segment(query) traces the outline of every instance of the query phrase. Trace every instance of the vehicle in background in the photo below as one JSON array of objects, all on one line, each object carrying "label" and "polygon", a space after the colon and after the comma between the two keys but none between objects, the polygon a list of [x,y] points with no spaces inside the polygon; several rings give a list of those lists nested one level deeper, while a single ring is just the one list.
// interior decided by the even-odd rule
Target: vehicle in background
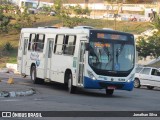
[{"label": "vehicle in background", "polygon": [[38,12],[39,11],[35,8],[28,8],[28,13],[31,14],[37,14]]},{"label": "vehicle in background", "polygon": [[119,18],[122,16],[118,14],[105,14],[104,13],[103,18],[116,18],[114,17]]},{"label": "vehicle in background", "polygon": [[56,14],[56,12],[55,11],[51,11],[50,14],[50,16],[55,16]]},{"label": "vehicle in background", "polygon": [[147,86],[148,89],[153,89],[155,87],[160,87],[160,69],[159,69],[152,67],[142,67],[144,68],[140,68],[136,69],[140,71],[138,72],[136,72],[134,82],[134,87],[136,88],[140,88],[142,86]]}]

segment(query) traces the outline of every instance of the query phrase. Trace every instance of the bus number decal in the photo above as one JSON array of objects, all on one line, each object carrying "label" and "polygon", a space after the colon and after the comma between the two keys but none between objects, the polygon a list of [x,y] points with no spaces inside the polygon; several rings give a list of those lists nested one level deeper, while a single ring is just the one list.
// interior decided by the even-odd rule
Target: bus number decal
[{"label": "bus number decal", "polygon": [[30,59],[33,60],[37,61],[36,62],[36,65],[39,66],[40,64],[39,56],[38,53],[31,53],[30,55]]}]

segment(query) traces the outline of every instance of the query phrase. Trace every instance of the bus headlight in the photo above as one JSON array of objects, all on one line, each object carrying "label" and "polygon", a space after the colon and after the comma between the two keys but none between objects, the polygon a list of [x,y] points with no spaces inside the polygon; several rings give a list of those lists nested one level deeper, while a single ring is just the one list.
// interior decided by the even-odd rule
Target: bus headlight
[{"label": "bus headlight", "polygon": [[131,74],[127,82],[132,82],[130,81],[134,80],[135,74]]},{"label": "bus headlight", "polygon": [[88,70],[87,71],[88,75],[91,79],[96,80],[96,79],[92,72]]}]

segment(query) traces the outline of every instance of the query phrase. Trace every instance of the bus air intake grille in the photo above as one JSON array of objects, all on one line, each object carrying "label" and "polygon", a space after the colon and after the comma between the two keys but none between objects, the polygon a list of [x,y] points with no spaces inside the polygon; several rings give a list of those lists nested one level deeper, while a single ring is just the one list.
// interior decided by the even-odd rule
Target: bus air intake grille
[{"label": "bus air intake grille", "polygon": [[109,86],[115,86],[117,88],[115,89],[120,89],[124,87],[124,84],[117,84],[111,83],[99,82],[99,85],[103,88],[107,88]]}]

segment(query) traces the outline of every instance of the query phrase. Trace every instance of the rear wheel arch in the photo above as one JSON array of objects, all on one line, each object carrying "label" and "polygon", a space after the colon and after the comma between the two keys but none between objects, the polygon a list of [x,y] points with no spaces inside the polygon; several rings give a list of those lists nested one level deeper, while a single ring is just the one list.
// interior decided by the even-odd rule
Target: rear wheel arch
[{"label": "rear wheel arch", "polygon": [[32,80],[34,84],[43,84],[44,83],[44,79],[41,79],[37,77],[37,72],[35,63],[32,63],[31,66],[30,70],[31,80]]},{"label": "rear wheel arch", "polygon": [[68,89],[68,92],[71,93],[75,93],[76,88],[77,87],[73,86],[73,80],[72,71],[69,69],[68,68],[65,72],[64,81],[65,84]]}]

